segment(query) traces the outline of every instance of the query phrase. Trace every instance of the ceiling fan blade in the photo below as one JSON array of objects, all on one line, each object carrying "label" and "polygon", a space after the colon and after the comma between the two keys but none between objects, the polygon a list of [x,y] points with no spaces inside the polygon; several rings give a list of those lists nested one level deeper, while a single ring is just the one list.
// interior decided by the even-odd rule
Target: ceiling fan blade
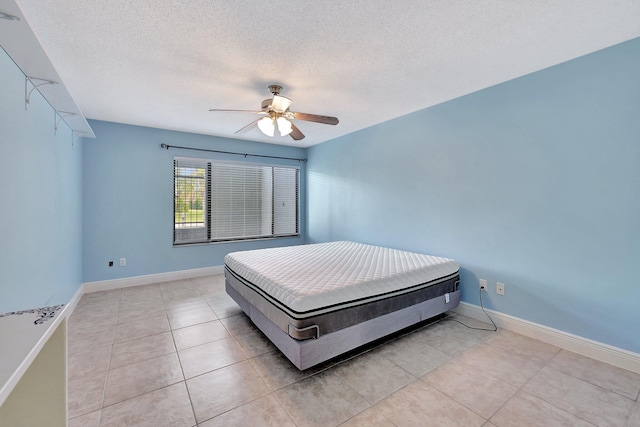
[{"label": "ceiling fan blade", "polygon": [[338,118],[329,116],[320,115],[305,113],[296,112],[292,112],[292,118],[300,120],[315,122],[324,124],[337,125],[339,122]]},{"label": "ceiling fan blade", "polygon": [[290,136],[295,140],[300,140],[305,138],[305,136],[299,129],[295,124],[291,123],[292,131],[289,135]]},{"label": "ceiling fan blade", "polygon": [[224,109],[210,109],[207,111],[216,112],[241,112],[258,114],[265,115],[269,113],[264,112],[264,111],[250,110],[242,110]]},{"label": "ceiling fan blade", "polygon": [[257,127],[258,121],[261,120],[260,118],[253,121],[247,125],[235,132],[235,134],[243,134]]},{"label": "ceiling fan blade", "polygon": [[287,110],[291,104],[292,100],[288,98],[282,96],[276,95],[274,95],[271,105],[273,110],[279,112],[283,112]]}]

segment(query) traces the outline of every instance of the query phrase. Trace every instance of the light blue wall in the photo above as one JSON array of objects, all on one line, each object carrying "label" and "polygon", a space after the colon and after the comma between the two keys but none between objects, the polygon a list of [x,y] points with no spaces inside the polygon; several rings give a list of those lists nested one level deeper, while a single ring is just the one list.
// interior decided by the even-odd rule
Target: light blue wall
[{"label": "light blue wall", "polygon": [[2,166],[0,170],[0,271],[0,313],[63,303],[67,303],[82,283],[82,145],[77,140],[72,146],[72,133],[63,121],[58,130],[54,135],[54,110],[37,91],[31,95],[29,109],[25,111],[24,75],[2,49],[0,49],[0,141]]},{"label": "light blue wall", "polygon": [[[461,262],[463,301],[478,304],[478,278],[488,279],[490,287],[485,299],[486,306],[504,313],[639,353],[640,287],[640,38],[598,52],[308,149],[308,230],[310,242],[349,239],[456,258]],[[495,294],[496,280],[506,283],[505,296]]]},{"label": "light blue wall", "polygon": [[[305,149],[177,132],[97,121],[89,121],[97,139],[84,139],[84,281],[88,282],[223,265],[223,256],[232,251],[305,243],[305,164],[296,161],[254,158],[175,149],[165,150],[160,147],[161,143],[198,148],[296,158],[305,158]],[[301,166],[302,220],[301,237],[234,243],[226,243],[173,247],[173,156],[194,157]],[[118,259],[127,258],[127,266],[119,267]],[[108,267],[108,260],[115,261],[115,267]]]}]

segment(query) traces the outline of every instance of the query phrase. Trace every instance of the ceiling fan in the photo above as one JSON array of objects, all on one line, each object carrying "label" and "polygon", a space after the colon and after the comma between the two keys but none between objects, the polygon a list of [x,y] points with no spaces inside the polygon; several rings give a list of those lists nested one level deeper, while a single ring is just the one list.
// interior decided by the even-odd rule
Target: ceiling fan
[{"label": "ceiling fan", "polygon": [[262,115],[263,117],[257,119],[235,132],[237,134],[243,134],[257,127],[266,135],[272,137],[276,135],[276,129],[280,136],[290,135],[295,140],[302,140],[305,136],[291,120],[300,120],[333,125],[337,125],[340,121],[335,117],[305,113],[295,112],[288,110],[293,100],[279,95],[282,87],[278,85],[269,85],[268,90],[272,93],[273,98],[263,100],[260,111],[247,110],[210,109],[209,111],[236,112],[244,112]]}]

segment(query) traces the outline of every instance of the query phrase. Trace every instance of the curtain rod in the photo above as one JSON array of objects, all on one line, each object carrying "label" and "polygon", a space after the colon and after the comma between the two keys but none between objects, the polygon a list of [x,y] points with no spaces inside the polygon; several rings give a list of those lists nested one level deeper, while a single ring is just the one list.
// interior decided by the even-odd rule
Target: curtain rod
[{"label": "curtain rod", "polygon": [[287,157],[273,156],[254,154],[234,152],[217,150],[188,147],[170,145],[163,143],[159,146],[167,150],[171,148],[184,149],[197,151],[201,151],[219,153],[236,155],[240,155],[246,157],[256,157],[276,159],[294,160],[300,162],[307,162],[307,158],[293,158]]}]

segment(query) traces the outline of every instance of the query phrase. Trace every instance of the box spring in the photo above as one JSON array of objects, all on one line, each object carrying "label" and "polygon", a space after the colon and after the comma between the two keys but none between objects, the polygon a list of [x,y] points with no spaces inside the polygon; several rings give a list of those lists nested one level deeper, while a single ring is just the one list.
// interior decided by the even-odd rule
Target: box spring
[{"label": "box spring", "polygon": [[304,370],[330,360],[345,353],[363,346],[374,341],[434,317],[458,306],[461,294],[460,290],[440,296],[422,302],[336,331],[322,336],[317,339],[298,340],[293,338],[272,322],[259,310],[245,299],[227,282],[227,292],[239,305],[251,320],[290,361],[300,370]]},{"label": "box spring", "polygon": [[261,295],[255,286],[236,274],[230,268],[225,267],[227,294],[230,287],[234,289],[236,294],[240,295],[253,306],[260,311],[278,327],[295,339],[303,339],[318,338],[323,335],[390,313],[445,294],[455,292],[460,278],[457,273],[420,286],[416,289],[368,302],[344,307],[338,306],[333,310],[310,317],[297,318],[282,310]]},{"label": "box spring", "polygon": [[331,242],[295,247],[267,249],[232,253],[225,257],[226,290],[265,335],[300,369],[305,369],[392,333],[455,308],[460,300],[458,264],[454,260],[350,242]]}]

